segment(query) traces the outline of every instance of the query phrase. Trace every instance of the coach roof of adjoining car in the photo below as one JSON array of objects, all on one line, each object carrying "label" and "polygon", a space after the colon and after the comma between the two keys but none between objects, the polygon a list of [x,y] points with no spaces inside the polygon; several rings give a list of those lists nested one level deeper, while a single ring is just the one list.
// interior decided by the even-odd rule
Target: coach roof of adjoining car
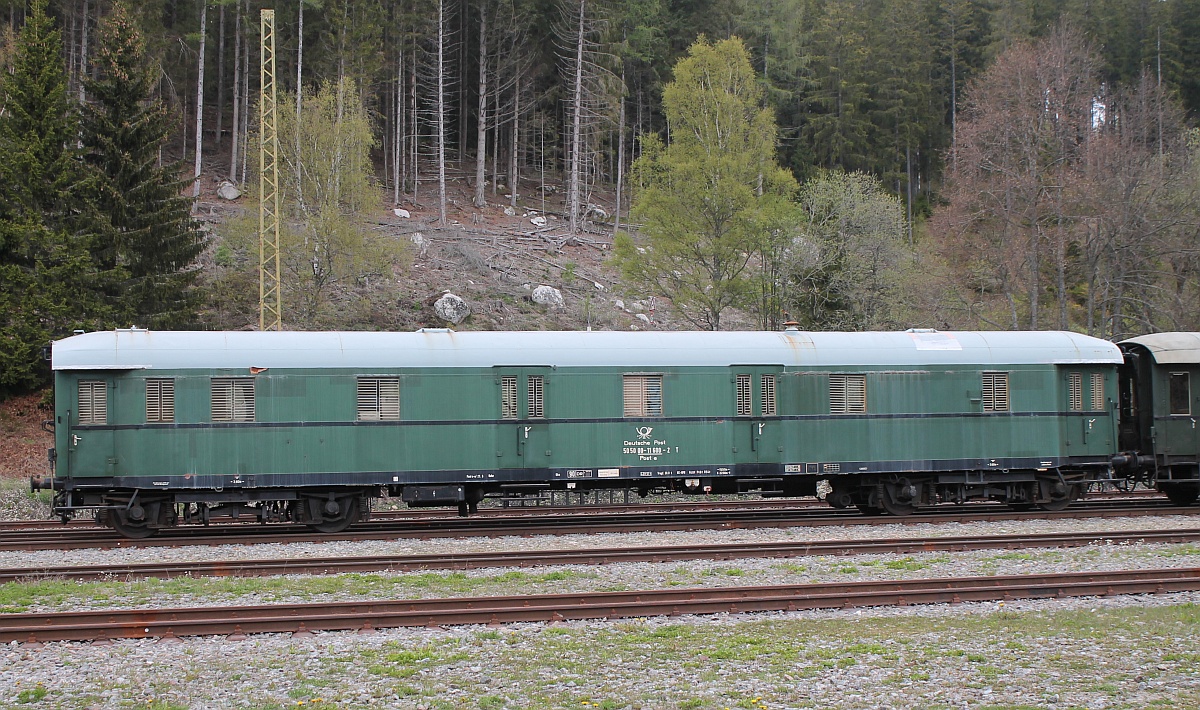
[{"label": "coach roof of adjoining car", "polygon": [[54,370],[154,370],[268,368],[340,368],[360,370],[418,367],[473,367],[518,366],[659,368],[685,366],[775,365],[793,367],[896,367],[968,364],[991,365],[1121,363],[1120,349],[1106,341],[1070,332],[946,332],[925,330],[897,332],[808,332],[793,330],[778,332],[612,332],[604,331],[456,332],[445,329],[425,329],[414,332],[192,332],[131,329],[81,334],[53,343]]},{"label": "coach roof of adjoining car", "polygon": [[1200,333],[1192,332],[1171,332],[1150,334],[1121,341],[1121,345],[1135,344],[1144,347],[1152,356],[1157,364],[1200,364]]}]

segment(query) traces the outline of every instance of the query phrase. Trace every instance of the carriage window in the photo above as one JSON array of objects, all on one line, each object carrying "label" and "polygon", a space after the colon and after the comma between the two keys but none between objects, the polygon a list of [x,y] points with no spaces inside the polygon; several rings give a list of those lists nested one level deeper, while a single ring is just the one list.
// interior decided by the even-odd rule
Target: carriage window
[{"label": "carriage window", "polygon": [[250,378],[213,378],[211,384],[211,408],[213,421],[254,421],[255,417],[254,391],[254,381]]},{"label": "carriage window", "polygon": [[528,418],[544,418],[544,377],[540,375],[529,375],[527,381],[528,403]]},{"label": "carriage window", "polygon": [[775,375],[766,374],[761,376],[762,394],[762,416],[774,416],[777,414],[776,405],[775,382]]},{"label": "carriage window", "polygon": [[867,409],[866,375],[834,375],[830,375],[829,388],[831,414],[866,413]]},{"label": "carriage window", "polygon": [[990,412],[1009,411],[1009,393],[1008,372],[982,372],[982,407],[984,412]]},{"label": "carriage window", "polygon": [[751,376],[747,374],[738,374],[736,377],[736,414],[739,416],[748,416],[752,414],[752,397]]},{"label": "carriage window", "polygon": [[400,419],[399,387],[399,378],[359,378],[357,393],[357,420],[362,421],[394,421]]},{"label": "carriage window", "polygon": [[1191,413],[1190,406],[1190,390],[1189,373],[1185,372],[1169,373],[1169,395],[1170,415],[1187,415]]},{"label": "carriage window", "polygon": [[1092,410],[1099,411],[1106,409],[1104,378],[1103,373],[1092,373],[1091,378],[1091,406]]},{"label": "carriage window", "polygon": [[662,416],[662,375],[623,375],[623,389],[624,417],[655,417]]},{"label": "carriage window", "polygon": [[87,424],[107,424],[107,383],[102,381],[78,381],[78,423],[82,425]]},{"label": "carriage window", "polygon": [[502,419],[518,419],[517,383],[517,376],[503,376],[501,379],[501,413]]},{"label": "carriage window", "polygon": [[1071,411],[1080,411],[1083,409],[1082,398],[1082,373],[1072,372],[1069,376],[1069,399]]},{"label": "carriage window", "polygon": [[150,378],[145,381],[146,385],[146,423],[167,423],[174,422],[174,407],[175,401],[174,380],[169,378]]}]

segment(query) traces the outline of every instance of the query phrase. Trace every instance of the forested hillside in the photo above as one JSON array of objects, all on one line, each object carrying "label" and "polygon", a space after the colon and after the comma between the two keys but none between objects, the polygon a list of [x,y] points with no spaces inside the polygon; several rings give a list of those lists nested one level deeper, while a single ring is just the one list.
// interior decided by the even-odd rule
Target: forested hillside
[{"label": "forested hillside", "polygon": [[[512,293],[481,287],[471,273],[503,273],[514,283],[545,281],[566,291],[567,310],[588,320],[619,297],[660,306],[658,322],[695,327],[774,327],[789,319],[809,328],[1068,328],[1114,338],[1154,330],[1200,328],[1197,244],[1200,133],[1200,0],[290,0],[156,0],[120,5],[109,0],[0,0],[0,62],[6,66],[0,120],[1,389],[22,389],[41,380],[30,356],[40,344],[73,329],[136,324],[154,327],[248,327],[257,324],[257,211],[261,9],[274,9],[279,118],[285,327],[402,327],[432,321],[424,267],[452,262],[444,288],[472,290],[486,308],[461,327],[530,325],[481,312],[503,313]],[[538,268],[498,265],[480,244],[502,254],[506,236],[550,245]],[[212,195],[221,180],[244,193],[236,210]],[[187,214],[191,196],[205,201],[204,228]],[[391,311],[426,310],[413,319]]]}]

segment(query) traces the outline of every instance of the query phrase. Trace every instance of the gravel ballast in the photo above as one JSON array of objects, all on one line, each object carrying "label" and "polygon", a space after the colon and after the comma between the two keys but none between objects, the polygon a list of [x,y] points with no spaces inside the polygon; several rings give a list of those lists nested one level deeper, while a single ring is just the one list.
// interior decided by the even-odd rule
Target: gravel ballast
[{"label": "gravel ballast", "polygon": [[[933,708],[990,707],[1089,708],[1200,707],[1200,593],[893,608],[513,625],[500,628],[396,629],[367,634],[264,635],[237,642],[212,637],[169,642],[124,640],[106,646],[71,643],[0,646],[0,707],[309,708],[355,707],[438,708]],[[1198,566],[1200,547],[1192,545],[1093,545],[1086,548],[667,563],[628,563],[586,567],[273,578],[257,590],[253,580],[191,580],[48,585],[25,610],[150,607],[291,601],[534,593],[689,586],[725,586],[1065,571]],[[1200,516],[926,525],[865,526],[509,538],[0,553],[0,566],[46,567],[158,560],[391,555],[456,551],[935,536],[1198,527]]]}]

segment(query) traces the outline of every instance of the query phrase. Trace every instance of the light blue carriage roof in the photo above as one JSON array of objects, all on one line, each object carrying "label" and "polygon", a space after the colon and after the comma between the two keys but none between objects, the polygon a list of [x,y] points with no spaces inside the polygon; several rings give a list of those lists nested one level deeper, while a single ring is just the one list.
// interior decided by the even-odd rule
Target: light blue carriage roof
[{"label": "light blue carriage roof", "polygon": [[1200,333],[1190,332],[1172,332],[1168,333],[1155,333],[1124,340],[1121,344],[1135,344],[1140,345],[1147,349],[1158,364],[1195,364],[1200,363]]},{"label": "light blue carriage roof", "polygon": [[778,365],[793,367],[899,367],[968,364],[991,366],[1034,364],[1109,364],[1122,362],[1121,350],[1108,341],[1070,332],[1034,331],[957,332],[941,331],[872,332],[735,332],[619,332],[597,331],[457,332],[442,329],[411,332],[192,332],[131,329],[81,334],[53,343],[54,370],[145,370],[287,368],[342,368],[362,370],[416,367],[489,367],[494,366],[625,367],[639,370],[683,366]]}]

